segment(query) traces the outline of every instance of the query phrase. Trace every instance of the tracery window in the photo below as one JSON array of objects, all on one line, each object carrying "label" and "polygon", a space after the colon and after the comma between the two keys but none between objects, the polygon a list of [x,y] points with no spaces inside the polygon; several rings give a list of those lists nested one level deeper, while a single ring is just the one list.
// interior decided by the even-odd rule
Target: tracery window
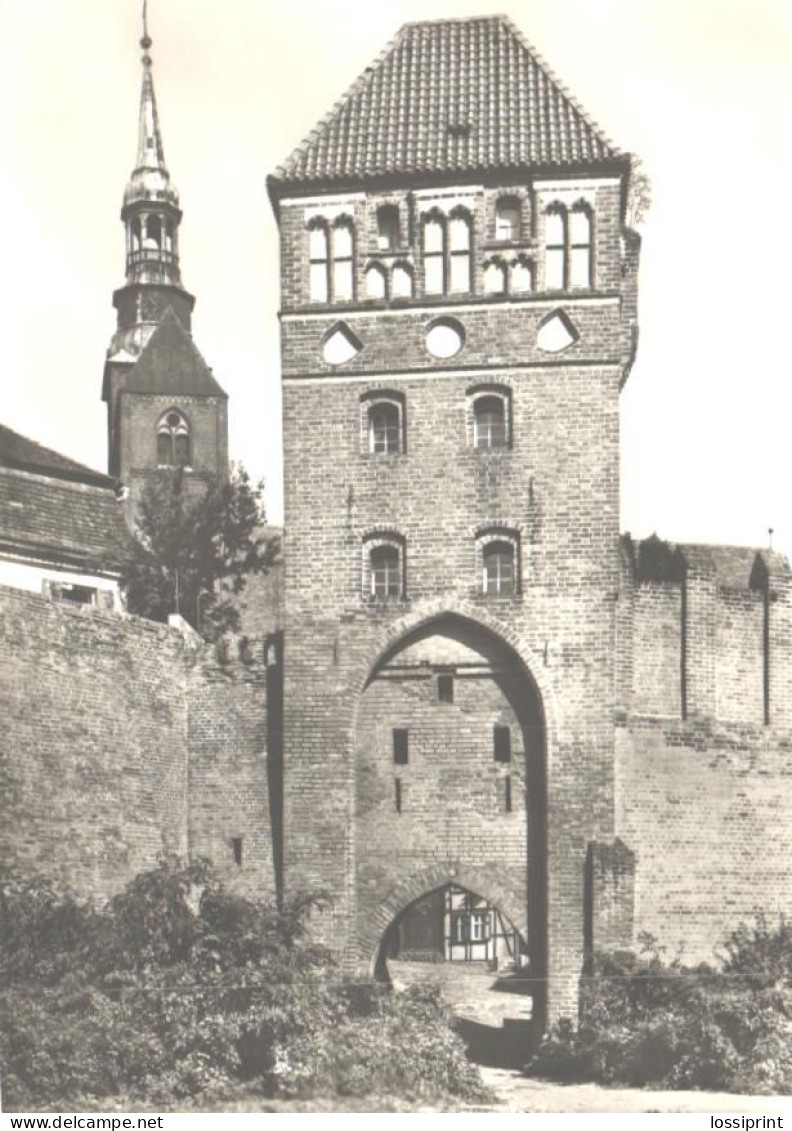
[{"label": "tracery window", "polygon": [[161,417],[157,427],[156,443],[157,447],[157,466],[162,467],[168,467],[173,468],[189,466],[191,459],[189,426],[184,415],[176,410],[171,409]]}]

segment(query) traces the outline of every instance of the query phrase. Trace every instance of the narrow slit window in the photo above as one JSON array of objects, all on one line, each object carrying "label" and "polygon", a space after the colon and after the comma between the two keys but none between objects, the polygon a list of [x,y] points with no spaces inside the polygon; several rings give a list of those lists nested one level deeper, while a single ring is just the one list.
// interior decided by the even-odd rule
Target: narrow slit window
[{"label": "narrow slit window", "polygon": [[322,223],[309,228],[309,293],[311,301],[325,303],[329,301],[329,244],[327,228]]},{"label": "narrow slit window", "polygon": [[568,235],[566,211],[559,207],[546,212],[545,241],[545,289],[550,290],[564,290],[567,286],[567,241]]},{"label": "narrow slit window", "polygon": [[512,782],[511,775],[507,775],[504,780],[504,806],[506,812],[512,812]]},{"label": "narrow slit window", "polygon": [[449,233],[450,239],[450,253],[449,292],[454,293],[467,293],[471,291],[471,264],[472,260],[471,235],[471,220],[465,215],[456,215],[451,218]]},{"label": "narrow slit window", "polygon": [[241,866],[243,861],[243,837],[234,837],[231,841],[232,851],[234,863],[238,866]]},{"label": "narrow slit window", "polygon": [[400,779],[396,778],[394,783],[395,787],[395,795],[394,799],[395,803],[395,810],[397,813],[401,813],[403,800],[402,795],[402,784]]},{"label": "narrow slit window", "polygon": [[404,728],[395,728],[392,732],[393,754],[393,762],[397,765],[407,765],[409,758],[409,751],[408,730]]},{"label": "narrow slit window", "polygon": [[494,759],[496,762],[507,763],[511,762],[511,752],[510,729],[508,726],[503,726],[495,725],[493,732],[493,745]]},{"label": "narrow slit window", "polygon": [[344,301],[353,299],[353,233],[351,224],[342,221],[334,226],[333,231],[333,297],[335,301]]},{"label": "narrow slit window", "polygon": [[438,701],[451,704],[454,700],[454,679],[452,674],[439,674],[437,681]]},{"label": "narrow slit window", "polygon": [[423,231],[424,285],[425,294],[436,295],[444,294],[446,289],[445,257],[446,247],[446,229],[444,223],[436,218],[428,218],[424,224]]}]

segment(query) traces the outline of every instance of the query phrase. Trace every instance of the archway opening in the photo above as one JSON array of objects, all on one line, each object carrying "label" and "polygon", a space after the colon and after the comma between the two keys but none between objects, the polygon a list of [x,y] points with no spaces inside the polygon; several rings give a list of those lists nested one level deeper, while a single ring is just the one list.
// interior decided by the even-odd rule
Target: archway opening
[{"label": "archway opening", "polygon": [[537,1038],[538,984],[532,969],[527,941],[497,903],[452,881],[417,898],[397,916],[383,934],[376,961],[376,974],[398,993],[429,984],[439,985],[457,1030],[465,1043],[469,1058],[481,1064],[505,1067],[521,1067]]},{"label": "archway opening", "polygon": [[509,992],[525,991],[520,1017],[541,1024],[546,963],[546,814],[544,713],[537,685],[519,655],[501,636],[480,623],[456,614],[443,614],[398,638],[373,667],[359,701],[355,719],[357,936],[379,976],[399,981],[392,973],[400,962],[439,973],[453,997],[460,981],[487,978],[488,993],[496,981],[510,981]]}]

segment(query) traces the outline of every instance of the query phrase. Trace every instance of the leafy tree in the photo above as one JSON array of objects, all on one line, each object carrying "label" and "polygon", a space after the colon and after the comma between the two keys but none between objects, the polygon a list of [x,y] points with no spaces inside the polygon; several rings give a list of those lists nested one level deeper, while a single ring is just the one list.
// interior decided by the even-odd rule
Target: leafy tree
[{"label": "leafy tree", "polygon": [[234,598],[244,590],[248,575],[266,572],[278,555],[278,539],[264,535],[263,484],[254,485],[243,468],[236,468],[228,478],[215,478],[197,488],[180,470],[151,481],[142,492],[136,517],[136,531],[122,551],[121,581],[126,590],[129,612],[165,623],[169,615],[177,611],[208,640],[239,628],[239,614]]}]

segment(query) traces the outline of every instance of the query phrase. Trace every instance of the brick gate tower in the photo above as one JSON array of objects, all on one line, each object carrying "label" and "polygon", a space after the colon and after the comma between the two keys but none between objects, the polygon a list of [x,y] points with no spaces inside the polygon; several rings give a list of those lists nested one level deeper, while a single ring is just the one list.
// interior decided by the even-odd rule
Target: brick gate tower
[{"label": "brick gate tower", "polygon": [[179,262],[180,200],[166,167],[152,74],[151,40],[144,24],[141,93],[136,164],[125,190],[121,217],[126,231],[126,282],[113,296],[118,324],[106,358],[102,395],[108,406],[108,470],[129,488],[128,518],[134,513],[134,506],[146,481],[163,471],[183,467],[193,482],[211,475],[226,474],[228,464],[227,397],[191,339],[191,317],[195,299],[182,286]]},{"label": "brick gate tower", "polygon": [[336,902],[319,927],[326,942],[360,967],[383,968],[395,925],[430,892],[468,890],[514,929],[551,1017],[574,1010],[585,945],[599,926],[587,896],[587,859],[614,842],[614,622],[619,563],[619,394],[632,362],[636,337],[637,238],[623,226],[630,160],[613,148],[507,18],[491,17],[408,24],[268,182],[281,236],[286,556],[285,594],[284,881],[286,891],[327,888]]}]

